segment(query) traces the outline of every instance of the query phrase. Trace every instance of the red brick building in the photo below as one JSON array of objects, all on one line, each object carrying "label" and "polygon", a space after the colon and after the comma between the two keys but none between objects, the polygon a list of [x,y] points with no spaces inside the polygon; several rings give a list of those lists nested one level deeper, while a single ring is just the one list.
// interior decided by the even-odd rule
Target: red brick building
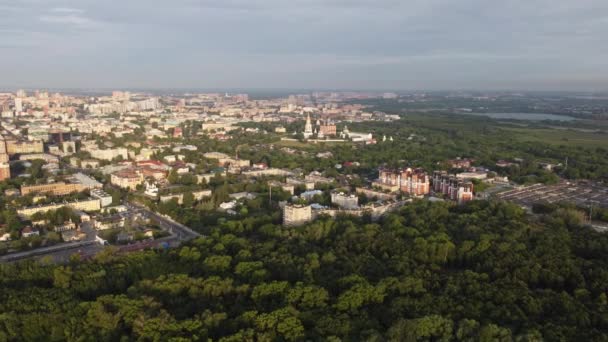
[{"label": "red brick building", "polygon": [[326,136],[335,136],[337,131],[336,130],[336,125],[331,124],[328,124],[324,125],[320,125],[319,128],[319,133]]}]

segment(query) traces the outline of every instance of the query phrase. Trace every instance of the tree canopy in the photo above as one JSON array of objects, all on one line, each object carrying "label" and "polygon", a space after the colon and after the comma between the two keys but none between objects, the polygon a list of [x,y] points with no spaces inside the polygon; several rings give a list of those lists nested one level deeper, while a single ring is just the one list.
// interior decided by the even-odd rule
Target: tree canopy
[{"label": "tree canopy", "polygon": [[246,341],[266,340],[289,341],[320,340],[338,341],[383,340],[408,341],[511,341],[604,340],[608,338],[608,267],[608,237],[581,226],[577,213],[570,209],[554,210],[550,215],[531,216],[512,204],[475,201],[464,206],[416,201],[377,223],[346,217],[335,220],[324,218],[298,228],[281,228],[273,216],[258,216],[222,223],[207,230],[206,235],[178,249],[118,255],[110,248],[89,261],[73,261],[65,266],[30,262],[1,265],[0,270],[0,340],[193,340]]}]

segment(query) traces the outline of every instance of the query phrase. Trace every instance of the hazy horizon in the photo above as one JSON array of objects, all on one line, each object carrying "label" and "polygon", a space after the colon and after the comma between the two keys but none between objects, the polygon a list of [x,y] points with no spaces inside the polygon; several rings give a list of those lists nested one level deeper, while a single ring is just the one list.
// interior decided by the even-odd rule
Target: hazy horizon
[{"label": "hazy horizon", "polygon": [[481,0],[454,2],[447,0],[406,1],[390,0],[297,0],[288,2],[276,0],[131,1],[115,3],[86,0],[22,0],[0,5],[3,21],[0,25],[0,88],[109,89],[252,89],[265,90],[302,89],[335,89],[373,91],[438,91],[455,90],[608,92],[608,48],[604,42],[608,32],[608,2],[596,0],[569,1],[557,0],[488,2]]},{"label": "hazy horizon", "polygon": [[252,95],[256,97],[281,97],[299,94],[309,94],[314,92],[361,93],[379,94],[388,93],[393,93],[403,96],[425,93],[429,95],[445,96],[450,94],[477,95],[501,95],[516,94],[546,96],[587,96],[608,97],[608,91],[562,90],[536,90],[514,89],[332,89],[310,88],[306,89],[278,88],[164,88],[131,88],[127,87],[95,88],[91,87],[81,88],[24,87],[0,87],[0,93],[10,92],[14,93],[19,90],[24,90],[31,95],[36,91],[46,91],[50,93],[58,92],[63,94],[80,96],[84,95],[99,96],[111,95],[112,91],[129,91],[133,93],[156,95],[174,95],[178,96],[187,94],[208,93],[225,93],[230,95],[242,93]]}]

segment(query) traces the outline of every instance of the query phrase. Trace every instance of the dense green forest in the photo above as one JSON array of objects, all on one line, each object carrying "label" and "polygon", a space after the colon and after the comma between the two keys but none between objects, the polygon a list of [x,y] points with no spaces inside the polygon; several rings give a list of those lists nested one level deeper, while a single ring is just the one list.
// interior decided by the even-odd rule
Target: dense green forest
[{"label": "dense green forest", "polygon": [[178,249],[118,255],[110,248],[88,262],[75,259],[69,264],[57,266],[31,262],[1,265],[0,277],[0,340],[36,340],[127,341],[131,340],[310,341],[595,341],[608,340],[608,237],[581,226],[581,217],[575,210],[553,208],[533,217],[512,204],[475,201],[464,206],[417,201],[375,223],[344,217],[337,220],[324,218],[302,227],[286,229],[278,225],[279,215],[248,217],[238,221],[225,222],[206,231],[206,235]]}]

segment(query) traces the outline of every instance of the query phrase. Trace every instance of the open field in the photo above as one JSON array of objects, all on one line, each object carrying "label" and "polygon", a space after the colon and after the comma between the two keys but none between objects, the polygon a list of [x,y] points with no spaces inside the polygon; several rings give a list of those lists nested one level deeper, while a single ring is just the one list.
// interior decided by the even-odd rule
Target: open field
[{"label": "open field", "polygon": [[550,144],[589,147],[604,147],[608,146],[608,134],[604,133],[584,132],[580,131],[559,129],[527,128],[503,127],[501,129],[513,134],[515,139],[524,142],[541,142]]},{"label": "open field", "polygon": [[[465,133],[490,133],[498,138],[507,139],[512,139],[519,142],[538,142],[556,145],[578,146],[591,148],[608,146],[608,134],[604,131],[597,132],[585,129],[577,128],[576,123],[572,122],[572,129],[566,124],[559,127],[550,127],[544,124],[524,122],[503,122],[483,117],[477,117],[466,115],[424,114],[409,114],[404,116],[404,121],[409,123],[413,127],[418,127],[438,131],[459,131]],[[596,129],[602,130],[606,127],[604,122],[598,122]],[[591,123],[587,119],[586,124]]]}]

